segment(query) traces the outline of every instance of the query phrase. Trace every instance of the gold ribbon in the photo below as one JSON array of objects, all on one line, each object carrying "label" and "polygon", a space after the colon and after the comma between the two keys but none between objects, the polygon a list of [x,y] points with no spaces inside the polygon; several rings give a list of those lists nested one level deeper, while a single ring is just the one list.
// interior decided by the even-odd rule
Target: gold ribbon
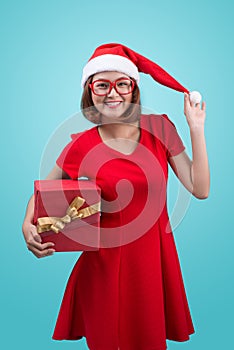
[{"label": "gold ribbon", "polygon": [[100,212],[100,202],[94,204],[88,207],[82,209],[78,209],[84,204],[85,200],[85,199],[82,198],[78,196],[71,202],[66,212],[66,215],[60,218],[58,217],[42,217],[37,219],[37,229],[38,233],[46,232],[51,230],[57,233],[63,229],[67,224],[74,220],[78,219],[82,219],[97,213],[98,212]]}]

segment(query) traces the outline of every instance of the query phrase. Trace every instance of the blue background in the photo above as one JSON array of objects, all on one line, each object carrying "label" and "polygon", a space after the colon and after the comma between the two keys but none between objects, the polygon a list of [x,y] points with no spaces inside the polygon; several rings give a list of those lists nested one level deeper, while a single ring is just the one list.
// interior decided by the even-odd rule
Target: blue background
[{"label": "blue background", "polygon": [[[139,3],[135,1],[98,1],[52,0],[28,1],[4,0],[0,4],[1,60],[1,155],[2,162],[1,199],[2,220],[1,227],[1,299],[1,349],[88,349],[84,338],[78,342],[58,342],[50,340],[67,279],[79,253],[58,254],[38,261],[26,248],[21,230],[26,204],[33,190],[33,180],[39,178],[41,161],[45,147],[56,129],[67,119],[79,111],[81,93],[80,82],[83,65],[98,45],[109,42],[120,42],[157,62],[189,89],[201,91],[207,103],[206,137],[211,171],[211,190],[209,198],[203,201],[192,198],[185,216],[174,232],[196,333],[189,342],[179,343],[168,341],[168,349],[224,349],[232,347],[233,319],[233,232],[232,225],[233,187],[232,183],[233,171],[232,155],[233,127],[233,94],[232,90],[233,74],[233,2],[225,0],[218,2],[199,0],[193,2],[146,0]],[[190,155],[191,151],[189,132],[183,112],[183,95],[157,84],[148,76],[141,75],[142,105],[161,113],[167,113],[175,123]],[[170,206],[172,206],[174,188],[178,186],[175,176],[171,174],[170,186],[171,192]],[[87,121],[80,117],[74,131],[81,131],[87,127]],[[60,148],[69,140],[69,133],[66,138]],[[52,169],[54,162],[52,155],[50,164]]]}]

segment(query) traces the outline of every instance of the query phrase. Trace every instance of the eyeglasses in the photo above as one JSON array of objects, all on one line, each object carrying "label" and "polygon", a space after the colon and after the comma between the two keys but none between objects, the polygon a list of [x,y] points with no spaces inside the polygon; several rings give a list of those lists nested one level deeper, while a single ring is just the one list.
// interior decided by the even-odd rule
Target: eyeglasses
[{"label": "eyeglasses", "polygon": [[113,86],[117,93],[121,95],[125,95],[129,94],[133,91],[135,86],[135,82],[129,78],[120,78],[112,82],[110,80],[102,79],[96,80],[92,82],[89,86],[94,94],[98,96],[103,96],[108,95],[111,91]]}]

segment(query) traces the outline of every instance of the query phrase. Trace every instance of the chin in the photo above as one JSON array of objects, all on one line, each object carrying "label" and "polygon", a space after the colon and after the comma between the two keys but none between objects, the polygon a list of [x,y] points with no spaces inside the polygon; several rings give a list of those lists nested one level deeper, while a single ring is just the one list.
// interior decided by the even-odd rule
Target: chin
[{"label": "chin", "polygon": [[106,124],[117,123],[123,122],[123,117],[122,119],[120,115],[119,117],[117,116],[110,116],[102,115],[102,124]]},{"label": "chin", "polygon": [[103,119],[107,121],[112,121],[110,122],[116,121],[120,122],[120,121],[124,120],[124,115],[125,111],[108,111],[108,114],[105,110],[104,112],[102,112]]}]

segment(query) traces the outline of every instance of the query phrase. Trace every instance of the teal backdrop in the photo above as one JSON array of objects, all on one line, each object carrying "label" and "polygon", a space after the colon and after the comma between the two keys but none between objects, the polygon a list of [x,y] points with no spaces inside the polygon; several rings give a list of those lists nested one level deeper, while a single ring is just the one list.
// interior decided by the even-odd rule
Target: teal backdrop
[{"label": "teal backdrop", "polygon": [[[174,233],[188,297],[196,332],[187,343],[168,342],[168,349],[213,350],[233,348],[233,249],[234,239],[232,222],[233,216],[233,87],[233,1],[224,0],[217,2],[200,0],[189,2],[184,0],[172,1],[147,0],[139,2],[133,0],[112,2],[106,1],[46,0],[2,0],[0,6],[1,60],[1,198],[1,314],[0,324],[1,334],[0,347],[5,350],[21,349],[28,350],[78,349],[87,350],[85,338],[78,342],[59,342],[50,340],[67,279],[79,253],[64,253],[38,260],[27,250],[21,230],[26,204],[33,190],[33,181],[41,177],[41,166],[47,144],[56,130],[79,111],[81,93],[80,80],[83,66],[98,45],[110,42],[120,42],[157,62],[189,89],[201,91],[207,106],[206,135],[211,173],[211,189],[209,198],[203,201],[192,198],[180,224],[175,228]],[[183,95],[157,84],[148,76],[141,76],[142,105],[157,112],[167,114],[175,123],[191,157],[189,132],[183,112]],[[169,186],[169,207],[173,208],[178,186],[175,176],[171,171]],[[76,132],[84,130],[88,122],[80,116],[73,128]],[[43,173],[53,167],[55,155],[51,155]],[[69,139],[69,131],[61,142],[60,150]]]}]

